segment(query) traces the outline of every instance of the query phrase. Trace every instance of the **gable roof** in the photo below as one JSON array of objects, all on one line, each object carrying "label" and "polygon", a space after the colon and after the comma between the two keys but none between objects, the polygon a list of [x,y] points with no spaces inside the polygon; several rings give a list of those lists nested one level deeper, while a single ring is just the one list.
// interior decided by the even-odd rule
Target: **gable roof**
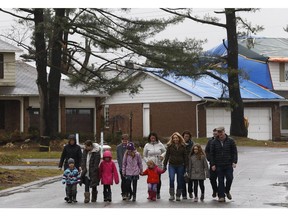
[{"label": "gable roof", "polygon": [[[36,68],[27,64],[27,63],[20,61],[16,61],[16,85],[14,86],[4,87],[6,86],[0,86],[0,96],[39,96],[39,93],[37,83],[36,85],[37,73]],[[82,92],[80,86],[78,87],[71,87],[67,81],[62,79],[60,82],[60,96],[73,96],[96,97],[105,97],[108,95],[99,94],[99,92],[95,91]]]},{"label": "gable roof", "polygon": [[258,37],[254,37],[252,38],[246,38],[238,39],[238,44],[264,57],[267,57],[271,62],[271,59],[276,58],[288,58],[288,38],[276,38]]},{"label": "gable roof", "polygon": [[14,46],[0,39],[0,52],[4,53],[15,52],[22,52],[22,50],[17,47]]},{"label": "gable roof", "polygon": [[[169,82],[174,85],[183,89],[188,93],[191,94],[191,93],[203,99],[213,99],[211,100],[228,99],[229,97],[229,93],[227,87],[216,79],[209,75],[203,75],[197,79],[193,79],[189,77],[182,77],[168,76],[162,77],[159,72],[159,69],[151,68],[146,68],[147,73],[150,73],[156,76],[161,80],[162,79]],[[240,90],[241,96],[243,100],[252,101],[258,100],[265,101],[269,101],[273,100],[277,101],[282,100],[286,100],[283,97],[262,87],[251,81],[246,79],[240,78]],[[226,74],[221,74],[215,70],[209,70],[208,72],[212,73],[217,76],[222,78],[225,82],[229,81]]]}]

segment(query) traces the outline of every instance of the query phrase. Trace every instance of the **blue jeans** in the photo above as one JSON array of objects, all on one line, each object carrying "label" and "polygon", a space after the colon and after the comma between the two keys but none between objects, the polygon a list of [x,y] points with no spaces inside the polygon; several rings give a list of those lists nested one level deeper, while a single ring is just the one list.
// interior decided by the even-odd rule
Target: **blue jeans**
[{"label": "blue jeans", "polygon": [[[230,191],[233,179],[233,169],[232,165],[217,166],[216,164],[216,169],[218,180],[218,197],[221,198],[225,198],[225,193],[229,193]],[[225,182],[225,177],[226,179],[226,185]]]},{"label": "blue jeans", "polygon": [[175,177],[175,173],[177,176],[177,190],[180,189],[182,190],[184,186],[183,187],[184,181],[184,176],[185,170],[184,165],[175,166],[171,165],[170,164],[168,168],[169,174],[169,180],[170,188],[176,188],[174,187]]}]

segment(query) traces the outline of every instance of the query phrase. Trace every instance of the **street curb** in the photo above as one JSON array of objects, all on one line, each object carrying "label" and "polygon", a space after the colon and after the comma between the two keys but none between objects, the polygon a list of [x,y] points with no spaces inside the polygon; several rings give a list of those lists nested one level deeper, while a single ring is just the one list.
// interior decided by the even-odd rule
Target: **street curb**
[{"label": "street curb", "polygon": [[57,175],[59,176],[55,176],[42,179],[32,182],[15,187],[3,190],[0,191],[0,197],[7,196],[8,196],[15,193],[22,192],[27,192],[34,186],[42,186],[46,184],[52,183],[58,181],[60,181],[62,179],[62,175]]}]

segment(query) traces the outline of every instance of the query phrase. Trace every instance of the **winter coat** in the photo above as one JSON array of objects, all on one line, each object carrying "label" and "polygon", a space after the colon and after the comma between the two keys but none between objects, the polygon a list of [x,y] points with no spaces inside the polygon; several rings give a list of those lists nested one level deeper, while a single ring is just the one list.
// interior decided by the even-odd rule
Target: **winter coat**
[{"label": "winter coat", "polygon": [[208,142],[205,148],[205,154],[208,161],[210,162],[210,155],[211,145],[213,141],[215,138],[213,137],[209,140],[208,141]]},{"label": "winter coat", "polygon": [[119,168],[119,171],[122,172],[122,170],[123,158],[126,151],[126,145],[123,145],[121,142],[118,146],[117,144],[116,150],[117,156],[117,160]]},{"label": "winter coat", "polygon": [[128,152],[124,154],[122,169],[122,173],[125,177],[125,175],[130,176],[136,176],[140,174],[143,170],[142,160],[141,156],[139,152],[135,151],[135,154],[134,159]]},{"label": "winter coat", "polygon": [[117,185],[119,182],[119,177],[115,163],[112,160],[112,155],[110,151],[105,151],[103,154],[103,158],[109,157],[111,159],[108,161],[103,160],[100,164],[99,169],[99,171],[101,182],[104,185],[113,185],[113,178],[114,180],[114,181]]},{"label": "winter coat", "polygon": [[165,170],[160,169],[156,164],[153,169],[148,168],[144,171],[142,175],[148,175],[147,182],[148,183],[154,184],[158,184],[159,182],[159,175],[165,172]]},{"label": "winter coat", "polygon": [[191,151],[194,144],[194,143],[190,138],[187,143],[185,143],[187,154],[188,158]]},{"label": "winter coat", "polygon": [[68,164],[68,160],[69,158],[73,158],[75,162],[75,166],[78,170],[81,164],[82,153],[81,148],[81,147],[75,143],[76,144],[67,144],[65,145],[63,150],[61,156],[59,164],[59,168],[62,168],[64,162],[64,170],[65,170],[69,167]]},{"label": "winter coat", "polygon": [[227,136],[226,134],[226,137],[224,141],[223,142],[223,147],[221,141],[217,138],[214,139],[211,144],[210,155],[210,165],[212,166],[216,165],[216,169],[218,165],[219,166],[222,166],[231,165],[234,163],[236,164],[238,160],[238,154],[236,145],[233,139]]},{"label": "winter coat", "polygon": [[147,161],[152,159],[157,166],[161,168],[163,167],[163,162],[160,158],[161,155],[166,152],[166,150],[164,146],[161,142],[157,142],[159,143],[146,143],[144,147],[143,154],[143,158],[146,164]]},{"label": "winter coat", "polygon": [[202,154],[200,161],[194,153],[189,159],[188,177],[193,180],[204,180],[209,177],[209,173],[208,164],[205,156],[203,155]]},{"label": "winter coat", "polygon": [[83,181],[85,177],[86,175],[90,180],[90,187],[93,187],[99,185],[100,178],[99,177],[99,166],[101,157],[100,152],[100,148],[98,144],[93,143],[93,149],[90,151],[84,150],[83,152],[81,166],[82,170],[81,175],[82,182],[85,182]]},{"label": "winter coat", "polygon": [[67,185],[71,185],[75,184],[80,183],[80,174],[77,168],[76,167],[72,170],[69,168],[66,169],[63,174],[62,179],[62,183]]},{"label": "winter coat", "polygon": [[164,168],[165,166],[166,168],[168,161],[170,165],[177,166],[183,165],[186,167],[188,167],[188,160],[186,148],[184,144],[180,144],[177,148],[177,145],[175,144],[171,144],[167,146],[167,149],[164,161]]}]

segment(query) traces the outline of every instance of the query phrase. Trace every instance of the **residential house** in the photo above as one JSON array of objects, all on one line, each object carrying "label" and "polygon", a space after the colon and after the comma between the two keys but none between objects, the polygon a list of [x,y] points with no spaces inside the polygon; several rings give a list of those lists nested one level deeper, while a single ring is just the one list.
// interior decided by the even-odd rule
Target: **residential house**
[{"label": "residential house", "polygon": [[[239,61],[239,67],[243,72],[245,74],[246,78],[282,96],[288,100],[288,38],[278,38],[256,37],[250,37],[248,38],[242,38],[238,39],[238,43],[239,55],[238,59]],[[282,101],[279,103],[280,109],[280,121],[279,125],[280,129],[281,137],[285,139],[288,137],[288,101]],[[213,54],[223,56],[227,55],[227,51],[224,45],[220,43],[220,45],[208,51]]]},{"label": "residential house", "polygon": [[[24,62],[15,60],[15,52],[21,51],[21,50],[1,40],[0,41],[0,132],[11,132],[17,130],[21,132],[27,132],[32,128],[39,128],[39,117],[40,109],[38,88],[36,84],[37,74],[36,68]],[[66,80],[62,79],[60,85],[59,116],[59,133],[79,133],[81,138],[81,134],[99,134],[100,130],[100,114],[97,110],[100,98],[108,95],[102,95],[95,91],[83,92],[81,91],[81,87],[71,87]]]},{"label": "residential house", "polygon": [[[213,129],[218,126],[225,126],[227,132],[229,135],[230,125],[230,112],[225,99],[229,99],[229,94],[217,80],[208,74],[197,79],[193,79],[186,77],[162,77],[154,68],[147,68],[142,72],[138,72],[138,78],[135,82],[142,86],[138,94],[131,95],[127,92],[119,92],[112,95],[107,98],[104,106],[104,117],[106,121],[106,127],[108,131],[120,131],[123,133],[132,133],[132,139],[148,136],[150,131],[156,131],[160,137],[169,137],[173,132],[177,131],[181,133],[185,130],[190,130],[194,137],[211,137]],[[246,79],[241,79],[240,86],[241,95],[244,102],[244,113],[249,122],[248,135],[249,138],[260,140],[280,139],[280,116],[279,103],[286,99]],[[216,71],[207,71],[218,76],[227,81],[227,76],[221,74]]]}]

